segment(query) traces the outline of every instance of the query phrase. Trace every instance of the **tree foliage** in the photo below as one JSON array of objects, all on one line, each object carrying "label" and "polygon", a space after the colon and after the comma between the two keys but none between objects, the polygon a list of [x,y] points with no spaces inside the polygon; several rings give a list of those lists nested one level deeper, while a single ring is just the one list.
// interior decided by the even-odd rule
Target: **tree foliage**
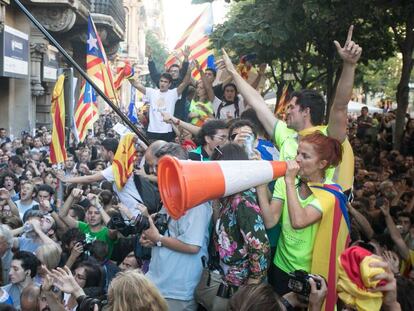
[{"label": "tree foliage", "polygon": [[[355,18],[357,12],[367,10],[366,1],[346,0],[246,0],[233,4],[227,21],[215,29],[212,36],[213,45],[217,48],[224,47],[232,51],[234,55],[242,55],[248,53],[256,53],[259,62],[266,62],[271,65],[271,70],[274,82],[280,91],[286,82],[284,78],[284,73],[293,73],[296,88],[314,88],[322,90],[327,96],[329,103],[333,97],[335,84],[340,72],[340,65],[333,42],[334,39],[344,43],[349,25],[355,24],[354,40],[364,46],[364,50],[362,62],[367,63],[369,59],[385,59],[392,55],[394,48],[389,31],[385,31],[378,27],[378,21],[367,22],[365,17]],[[370,32],[375,32],[375,36],[367,36]]]},{"label": "tree foliage", "polygon": [[396,102],[396,92],[402,68],[402,60],[400,56],[395,56],[385,60],[369,61],[369,63],[358,66],[358,71],[357,78],[355,82],[355,86],[361,86],[365,93],[373,94],[380,94],[383,99],[389,99]]}]

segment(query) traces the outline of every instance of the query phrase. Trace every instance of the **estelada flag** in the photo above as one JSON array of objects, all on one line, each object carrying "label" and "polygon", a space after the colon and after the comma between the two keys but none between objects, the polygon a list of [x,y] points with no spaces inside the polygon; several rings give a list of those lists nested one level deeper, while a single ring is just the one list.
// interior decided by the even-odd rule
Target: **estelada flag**
[{"label": "estelada flag", "polygon": [[122,137],[113,160],[112,167],[115,182],[118,190],[121,190],[125,185],[128,179],[131,175],[133,171],[134,167],[134,163],[136,155],[135,142],[135,136],[133,133],[129,133]]},{"label": "estelada flag", "polygon": [[334,311],[336,306],[337,296],[336,286],[338,279],[338,271],[337,258],[342,253],[349,243],[350,239],[349,235],[350,231],[350,222],[346,204],[346,197],[342,192],[340,186],[335,184],[325,184],[309,183],[310,190],[320,203],[322,208],[322,217],[315,239],[312,260],[311,273],[323,276],[327,282],[328,289],[325,303],[324,304],[322,310],[327,311]]},{"label": "estelada flag", "polygon": [[109,62],[106,55],[103,45],[91,16],[89,14],[88,23],[88,37],[87,41],[86,64],[87,74],[93,81],[101,90],[108,97],[112,100],[116,100],[115,88],[113,84],[113,80]]},{"label": "estelada flag", "polygon": [[64,83],[65,77],[62,73],[58,78],[54,88],[52,97],[51,106],[51,115],[53,128],[52,129],[52,140],[50,146],[50,157],[51,163],[55,164],[64,162],[67,157],[65,146],[65,113],[64,90]]}]

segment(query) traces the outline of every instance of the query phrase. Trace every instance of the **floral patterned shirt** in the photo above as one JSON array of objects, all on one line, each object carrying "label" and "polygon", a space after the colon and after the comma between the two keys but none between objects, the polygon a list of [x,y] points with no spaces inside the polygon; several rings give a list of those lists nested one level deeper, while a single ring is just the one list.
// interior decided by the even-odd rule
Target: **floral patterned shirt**
[{"label": "floral patterned shirt", "polygon": [[219,212],[219,217],[216,224],[215,245],[225,272],[224,280],[229,284],[236,286],[240,286],[246,283],[248,278],[263,279],[266,277],[269,260],[269,243],[260,209],[257,202],[255,193],[249,190],[221,200],[221,206]]}]

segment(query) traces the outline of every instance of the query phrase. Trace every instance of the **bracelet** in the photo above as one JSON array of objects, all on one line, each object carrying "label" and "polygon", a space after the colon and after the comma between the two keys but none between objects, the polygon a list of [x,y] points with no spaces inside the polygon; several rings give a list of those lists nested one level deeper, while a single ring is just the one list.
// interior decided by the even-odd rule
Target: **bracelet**
[{"label": "bracelet", "polygon": [[287,311],[293,311],[294,309],[294,308],[288,300],[281,296],[280,298],[282,303],[285,307]]}]

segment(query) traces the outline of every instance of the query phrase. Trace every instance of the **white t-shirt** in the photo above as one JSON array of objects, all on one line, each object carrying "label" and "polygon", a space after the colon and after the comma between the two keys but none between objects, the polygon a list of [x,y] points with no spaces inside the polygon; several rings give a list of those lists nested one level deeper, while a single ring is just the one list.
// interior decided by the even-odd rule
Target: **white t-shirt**
[{"label": "white t-shirt", "polygon": [[[223,107],[220,111],[220,115],[217,115],[219,106],[223,101],[215,96],[215,98],[213,102],[213,107],[215,115],[215,118],[218,119],[226,120],[230,118],[236,118],[234,114],[235,112],[235,107],[234,105],[230,105]],[[241,114],[245,109],[244,101],[242,96],[238,95],[239,101],[238,105],[239,107],[239,115],[236,117],[240,117]]]},{"label": "white t-shirt", "polygon": [[169,124],[164,122],[162,116],[160,112],[166,112],[173,116],[176,102],[180,97],[177,92],[177,88],[172,89],[165,92],[160,92],[160,89],[146,88],[146,96],[148,99],[150,105],[149,112],[149,121],[148,132],[157,133],[168,133],[173,131],[172,126]]},{"label": "white t-shirt", "polygon": [[143,202],[141,197],[136,188],[134,181],[134,175],[132,174],[128,179],[124,187],[119,191],[114,181],[114,177],[112,168],[112,164],[104,170],[100,172],[106,180],[113,183],[113,188],[119,197],[120,201],[131,211],[134,216],[136,216],[141,212],[135,208],[138,202]]}]

